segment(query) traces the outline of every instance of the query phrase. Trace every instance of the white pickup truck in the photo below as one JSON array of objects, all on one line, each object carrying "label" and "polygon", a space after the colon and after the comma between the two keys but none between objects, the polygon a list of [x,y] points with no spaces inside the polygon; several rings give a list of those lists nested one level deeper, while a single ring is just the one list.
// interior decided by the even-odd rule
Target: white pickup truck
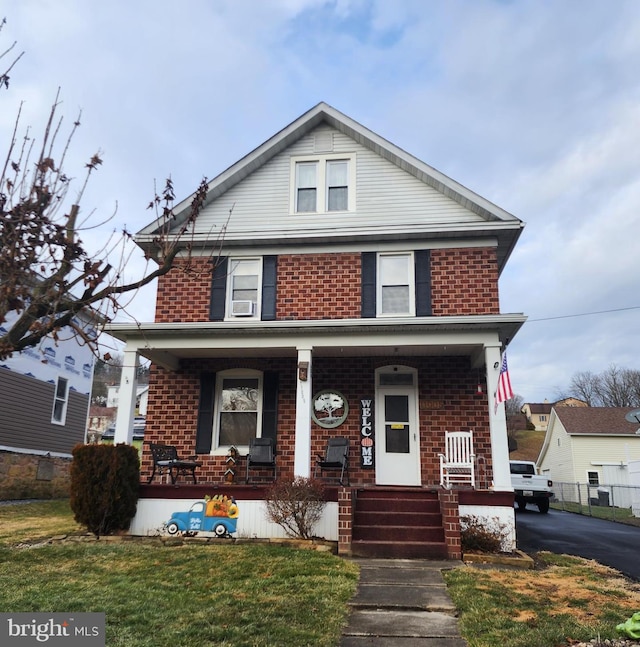
[{"label": "white pickup truck", "polygon": [[554,495],[551,489],[553,485],[552,481],[541,475],[537,474],[536,466],[534,462],[530,461],[524,461],[510,460],[511,483],[514,489],[515,497],[515,501],[519,509],[525,509],[528,502],[537,505],[540,513],[547,513],[549,509],[550,498]]}]

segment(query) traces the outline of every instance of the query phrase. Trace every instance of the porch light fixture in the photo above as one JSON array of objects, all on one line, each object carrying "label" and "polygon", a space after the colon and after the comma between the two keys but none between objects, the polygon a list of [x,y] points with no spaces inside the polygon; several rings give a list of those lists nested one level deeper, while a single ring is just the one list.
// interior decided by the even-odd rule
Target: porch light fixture
[{"label": "porch light fixture", "polygon": [[299,362],[298,367],[298,372],[299,370],[298,376],[300,381],[307,381],[308,377],[308,374],[309,362],[304,361],[306,362]]}]

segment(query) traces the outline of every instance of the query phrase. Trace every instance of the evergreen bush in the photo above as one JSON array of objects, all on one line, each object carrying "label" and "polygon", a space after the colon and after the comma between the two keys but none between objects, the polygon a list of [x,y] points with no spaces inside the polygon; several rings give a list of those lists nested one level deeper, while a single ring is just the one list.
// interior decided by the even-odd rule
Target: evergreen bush
[{"label": "evergreen bush", "polygon": [[70,504],[75,520],[97,536],[106,535],[128,528],[135,514],[137,506],[140,471],[138,451],[135,447],[124,444],[111,445],[103,444],[92,444],[88,445],[78,445],[72,450],[73,460],[71,465]]}]

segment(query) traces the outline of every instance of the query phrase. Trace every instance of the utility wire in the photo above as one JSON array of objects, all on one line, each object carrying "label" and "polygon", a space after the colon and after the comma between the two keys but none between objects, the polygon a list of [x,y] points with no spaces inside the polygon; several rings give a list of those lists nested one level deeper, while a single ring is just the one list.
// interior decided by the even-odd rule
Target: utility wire
[{"label": "utility wire", "polygon": [[626,311],[637,309],[640,309],[640,306],[630,306],[630,307],[599,311],[575,314],[563,315],[558,316],[534,319],[529,319],[526,323],[545,321],[561,319],[587,316],[610,313]]}]

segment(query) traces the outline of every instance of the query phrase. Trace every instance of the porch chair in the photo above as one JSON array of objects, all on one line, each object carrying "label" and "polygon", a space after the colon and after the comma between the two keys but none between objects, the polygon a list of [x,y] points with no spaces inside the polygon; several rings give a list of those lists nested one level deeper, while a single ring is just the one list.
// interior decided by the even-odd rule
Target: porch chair
[{"label": "porch chair", "polygon": [[349,439],[345,437],[335,437],[328,439],[324,457],[318,456],[316,460],[314,478],[322,477],[322,471],[331,471],[340,472],[339,477],[336,473],[336,477],[341,485],[344,485],[345,474],[347,478],[347,484],[349,483],[348,468]]},{"label": "porch chair", "polygon": [[475,456],[473,446],[473,430],[457,432],[445,432],[445,454],[439,454],[440,462],[440,485],[448,489],[455,485],[469,485],[475,490]]},{"label": "porch chair", "polygon": [[250,470],[258,469],[273,470],[273,480],[276,480],[276,464],[273,438],[251,438],[249,446],[249,452],[246,457],[246,483],[250,483]]},{"label": "porch chair", "polygon": [[181,475],[185,476],[190,475],[194,484],[198,483],[195,475],[196,468],[202,466],[201,462],[197,461],[195,456],[181,459],[178,455],[177,448],[171,445],[153,443],[149,443],[153,461],[153,470],[148,480],[149,485],[158,471],[160,478],[165,473],[169,474],[172,484],[175,484],[178,476]]}]

